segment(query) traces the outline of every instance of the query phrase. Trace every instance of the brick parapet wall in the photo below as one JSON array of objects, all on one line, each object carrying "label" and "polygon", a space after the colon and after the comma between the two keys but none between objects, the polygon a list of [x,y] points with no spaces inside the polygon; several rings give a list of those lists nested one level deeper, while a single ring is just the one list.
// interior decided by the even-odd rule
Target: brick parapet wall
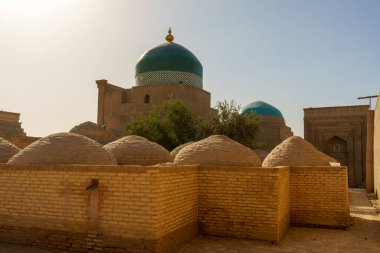
[{"label": "brick parapet wall", "polygon": [[[175,237],[179,245],[196,234],[197,205],[197,166],[184,166],[180,172],[174,167],[108,166],[56,165],[22,165],[0,164],[0,240],[8,242],[17,242],[40,246],[56,245],[67,250],[81,250],[85,252],[96,248],[100,251],[107,249],[138,249],[137,252],[172,251],[174,247],[169,242],[171,238]],[[99,183],[98,188],[91,191],[86,190],[92,179],[97,179]],[[164,209],[163,205],[170,202],[171,209]],[[26,238],[11,235],[17,235],[24,234]]]},{"label": "brick parapet wall", "polygon": [[156,237],[161,238],[158,243],[158,251],[166,252],[166,250],[174,250],[190,240],[197,234],[198,204],[198,168],[195,166],[182,166],[179,168],[173,168],[167,167],[161,169],[158,175],[158,221],[156,230],[157,234]]},{"label": "brick parapet wall", "polygon": [[291,225],[319,226],[336,227],[349,227],[350,221],[348,195],[347,167],[329,167],[291,167],[290,172],[290,207]]},{"label": "brick parapet wall", "polygon": [[[290,223],[298,225],[311,225],[346,226],[348,218],[347,171],[345,167],[295,167],[265,168],[217,166],[108,166],[64,165],[26,165],[0,164],[0,241],[83,252],[124,252],[129,249],[135,252],[173,252],[196,235],[198,226],[200,232],[207,234],[274,241],[280,241]],[[87,190],[95,178],[98,182],[98,186]]]},{"label": "brick parapet wall", "polygon": [[[216,166],[200,166],[199,171],[199,216],[200,232],[206,234],[241,238],[258,239],[272,241],[279,241],[286,229],[280,229],[280,224],[287,222],[285,217],[289,215],[289,205],[280,205],[280,200],[287,200],[285,188],[279,195],[279,187],[284,188],[288,179],[288,174],[289,168],[258,168],[248,167],[244,168]],[[280,212],[283,217],[279,217]],[[280,211],[281,208],[285,209]]]}]

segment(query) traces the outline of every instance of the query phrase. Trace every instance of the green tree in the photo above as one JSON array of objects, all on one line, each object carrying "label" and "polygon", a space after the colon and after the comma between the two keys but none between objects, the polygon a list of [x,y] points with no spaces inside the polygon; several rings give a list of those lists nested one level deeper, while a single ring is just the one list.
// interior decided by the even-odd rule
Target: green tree
[{"label": "green tree", "polygon": [[212,117],[204,119],[200,126],[198,128],[198,138],[204,138],[210,135],[214,134],[218,134],[227,136],[232,139],[252,149],[257,147],[257,143],[258,121],[257,117],[253,114],[247,115],[243,115],[239,114],[240,107],[232,100],[231,102],[224,101],[218,102],[216,107],[218,114]]},{"label": "green tree", "polygon": [[178,99],[173,99],[163,103],[159,106],[153,105],[147,115],[135,114],[135,118],[126,128],[126,135],[137,135],[142,136],[163,146],[169,150],[171,150],[180,145],[190,141],[199,140],[215,134],[225,135],[234,140],[248,147],[253,148],[257,146],[256,137],[257,139],[257,118],[253,115],[239,115],[239,107],[232,100],[229,104],[228,101],[218,102],[216,108],[218,113],[212,116],[204,118],[196,118],[195,114],[189,109]]},{"label": "green tree", "polygon": [[197,122],[196,118],[193,112],[189,109],[178,99],[173,99],[163,103],[159,106],[153,105],[152,106],[149,112],[146,116],[138,115],[126,128],[126,135],[133,135],[131,134],[142,136],[163,146],[169,150],[171,150],[184,143],[195,140],[196,136],[197,128],[196,126]]}]

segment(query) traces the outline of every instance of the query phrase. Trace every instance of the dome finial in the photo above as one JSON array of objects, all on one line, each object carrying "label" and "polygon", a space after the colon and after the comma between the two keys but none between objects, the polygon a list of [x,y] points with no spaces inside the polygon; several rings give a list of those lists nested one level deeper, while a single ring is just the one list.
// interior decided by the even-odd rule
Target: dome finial
[{"label": "dome finial", "polygon": [[171,28],[169,26],[168,34],[165,38],[168,42],[172,42],[174,40],[174,36],[171,34],[172,32]]}]

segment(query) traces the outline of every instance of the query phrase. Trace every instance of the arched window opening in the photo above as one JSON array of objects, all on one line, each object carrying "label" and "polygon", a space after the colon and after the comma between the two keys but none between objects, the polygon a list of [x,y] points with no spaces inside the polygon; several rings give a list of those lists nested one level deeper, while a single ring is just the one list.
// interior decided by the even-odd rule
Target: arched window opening
[{"label": "arched window opening", "polygon": [[146,104],[150,103],[150,97],[147,93],[144,97],[144,103]]},{"label": "arched window opening", "polygon": [[347,152],[347,142],[342,139],[336,136],[333,137],[327,141],[327,152]]}]

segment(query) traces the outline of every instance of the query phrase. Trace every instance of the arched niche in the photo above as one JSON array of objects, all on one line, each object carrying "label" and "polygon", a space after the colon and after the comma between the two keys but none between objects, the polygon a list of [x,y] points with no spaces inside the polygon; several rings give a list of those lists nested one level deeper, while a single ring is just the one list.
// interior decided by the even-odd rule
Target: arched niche
[{"label": "arched niche", "polygon": [[334,158],[339,162],[340,162],[342,166],[347,166],[348,164],[348,155],[347,142],[343,139],[337,136],[333,136],[327,141],[325,149],[327,154],[328,155]]}]

